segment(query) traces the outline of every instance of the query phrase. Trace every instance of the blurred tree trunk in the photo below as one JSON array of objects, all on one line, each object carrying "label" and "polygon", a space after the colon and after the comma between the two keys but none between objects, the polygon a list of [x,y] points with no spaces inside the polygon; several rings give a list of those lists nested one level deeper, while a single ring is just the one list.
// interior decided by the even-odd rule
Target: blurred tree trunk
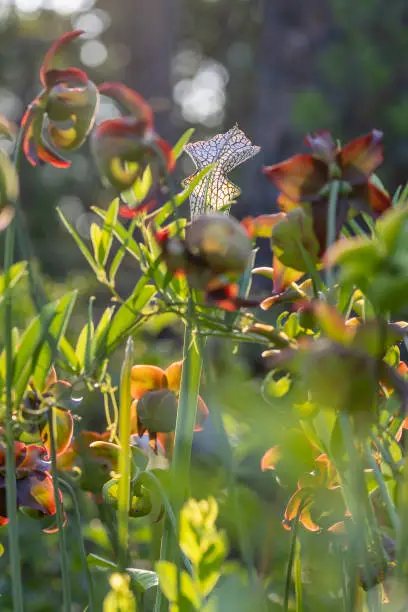
[{"label": "blurred tree trunk", "polygon": [[179,0],[118,0],[115,8],[110,0],[103,0],[98,4],[107,10],[112,16],[112,24],[108,32],[109,38],[117,44],[124,45],[128,50],[128,61],[124,67],[124,71],[117,78],[146,97],[152,105],[156,113],[156,127],[164,138],[171,138],[173,134],[170,116],[172,105],[171,70],[171,61],[176,46],[179,23]]}]

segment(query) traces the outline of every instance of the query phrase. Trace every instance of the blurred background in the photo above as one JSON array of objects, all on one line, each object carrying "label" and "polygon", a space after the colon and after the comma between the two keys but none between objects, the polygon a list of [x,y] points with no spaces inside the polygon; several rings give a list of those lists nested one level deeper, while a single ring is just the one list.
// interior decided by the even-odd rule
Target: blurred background
[{"label": "blurred background", "polygon": [[[25,107],[39,91],[38,72],[44,52],[59,35],[73,28],[85,29],[86,33],[72,50],[71,61],[80,62],[95,81],[121,80],[147,97],[156,112],[158,131],[173,143],[187,127],[196,127],[194,139],[211,136],[238,123],[263,152],[243,167],[236,178],[244,194],[234,209],[237,216],[274,210],[276,192],[260,171],[264,163],[271,164],[302,149],[304,134],[309,130],[328,128],[341,140],[355,137],[367,130],[375,128],[385,131],[386,161],[379,172],[391,191],[406,180],[408,161],[408,35],[408,6],[405,0],[361,0],[357,4],[352,0],[188,0],[0,0],[0,112],[18,122]],[[87,235],[92,216],[88,207],[106,198],[85,147],[74,155],[70,171],[58,171],[51,167],[32,169],[25,163],[23,174],[23,202],[36,251],[44,271],[57,281],[87,268],[70,238],[60,225],[55,212],[56,205],[61,206],[83,236]],[[179,167],[180,178],[191,170],[187,159]],[[113,110],[102,106],[101,115],[108,114]]]},{"label": "blurred background", "polygon": [[[157,131],[174,144],[186,128],[195,127],[194,139],[208,138],[237,124],[262,148],[261,153],[238,170],[234,178],[244,192],[233,210],[238,217],[276,210],[276,193],[260,169],[304,149],[304,134],[315,129],[327,129],[344,142],[376,127],[385,132],[385,161],[379,173],[390,192],[408,179],[408,3],[404,0],[285,0],[0,0],[0,113],[19,123],[25,108],[39,91],[39,70],[44,52],[57,37],[74,28],[87,32],[71,49],[67,62],[83,66],[93,81],[120,80],[146,97],[155,110]],[[59,222],[55,209],[58,205],[84,239],[94,218],[90,205],[107,206],[110,194],[103,190],[86,145],[72,156],[72,168],[60,171],[52,167],[32,168],[25,162],[22,169],[22,202],[35,253],[45,276],[50,297],[77,286],[84,300],[75,311],[72,328],[80,328],[86,316],[87,297],[96,292],[95,315],[105,307],[110,295],[101,291],[71,237]],[[235,441],[240,508],[257,561],[268,575],[272,563],[285,556],[289,538],[280,525],[279,511],[287,497],[259,467],[260,456],[279,437],[278,422],[284,412],[266,411],[259,392],[242,364],[225,365],[230,359],[230,346],[224,346],[215,365],[223,380],[214,403],[222,405],[227,430]],[[56,536],[44,536],[35,522],[22,519],[24,578],[32,612],[51,612],[58,609],[60,584]],[[180,357],[182,335],[155,325],[135,340],[140,362],[165,365]],[[215,449],[221,452],[213,433],[197,443],[197,475],[194,494],[199,497],[222,490],[225,483],[209,457]],[[87,427],[103,428],[103,400],[95,394],[79,408]],[[133,527],[138,530],[134,554],[137,559],[148,557],[148,543],[155,539],[157,548],[160,534],[143,521]],[[234,511],[220,495],[221,518],[229,532],[233,554],[240,555]],[[106,545],[106,535],[92,507],[85,537],[98,552]],[[120,281],[123,296],[133,289],[138,273],[133,263],[125,260]],[[11,610],[8,577],[3,572],[0,582],[0,609]],[[29,300],[23,295],[18,303],[21,328],[30,314]],[[177,180],[191,172],[190,161],[181,159]],[[80,578],[80,560],[72,544],[73,573]],[[100,107],[99,118],[110,115],[114,109],[105,101]],[[83,585],[78,577],[75,602],[82,602]],[[120,355],[112,362],[113,376],[120,370]],[[277,533],[274,552],[268,542],[272,533]],[[100,586],[102,596],[107,587],[104,578]],[[75,528],[68,526],[75,543]],[[161,344],[151,340],[159,335]]]}]

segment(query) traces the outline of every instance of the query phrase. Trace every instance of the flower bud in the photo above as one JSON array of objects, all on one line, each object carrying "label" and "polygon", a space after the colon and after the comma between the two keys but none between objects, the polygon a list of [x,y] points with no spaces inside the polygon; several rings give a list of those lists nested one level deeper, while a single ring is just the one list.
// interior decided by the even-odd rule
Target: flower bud
[{"label": "flower bud", "polygon": [[246,270],[251,253],[252,246],[250,238],[245,230],[235,218],[220,214],[212,214],[197,217],[186,229],[186,236],[185,240],[187,248],[192,254],[200,257],[215,274],[231,274],[239,276]]}]

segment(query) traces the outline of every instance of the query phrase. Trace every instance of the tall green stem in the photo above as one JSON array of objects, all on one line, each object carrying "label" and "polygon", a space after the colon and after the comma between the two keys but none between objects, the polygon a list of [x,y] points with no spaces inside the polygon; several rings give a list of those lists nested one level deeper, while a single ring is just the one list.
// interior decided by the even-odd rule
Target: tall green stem
[{"label": "tall green stem", "polygon": [[121,371],[120,394],[119,421],[119,437],[121,449],[119,459],[119,471],[120,475],[118,495],[118,567],[123,573],[127,566],[128,557],[129,523],[130,485],[130,478],[131,460],[129,444],[130,432],[131,383],[131,375],[133,344],[132,339],[130,336],[126,344],[125,358]]},{"label": "tall green stem", "polygon": [[71,588],[70,581],[69,562],[67,550],[66,534],[64,524],[64,517],[60,494],[58,474],[56,456],[57,458],[56,443],[54,409],[51,408],[48,413],[49,426],[51,465],[51,470],[56,508],[56,522],[58,530],[59,547],[60,551],[63,596],[64,612],[71,612],[72,607],[71,600]]},{"label": "tall green stem", "polygon": [[[8,521],[8,537],[11,572],[13,603],[14,612],[23,612],[23,597],[19,543],[18,537],[17,496],[16,473],[14,450],[13,413],[12,387],[13,381],[13,358],[12,335],[12,296],[10,290],[10,270],[13,263],[16,231],[16,218],[14,218],[7,229],[6,235],[4,260],[5,280],[5,299],[4,322],[6,365],[6,415],[5,426],[6,448],[6,502]],[[22,132],[20,128],[14,155],[14,166],[18,168],[21,152]]]},{"label": "tall green stem", "polygon": [[[339,181],[335,180],[331,184],[329,196],[327,224],[327,232],[326,251],[335,242],[336,236],[336,213],[339,193],[340,185]],[[334,287],[334,278],[332,266],[328,266],[326,273],[326,283],[329,291]]]},{"label": "tall green stem", "polygon": [[[189,322],[186,326],[185,331],[183,351],[183,363],[174,446],[171,468],[171,500],[177,523],[181,508],[188,495],[192,444],[196,418],[196,414],[202,364],[202,360],[196,335],[197,330],[194,325],[194,302],[190,297],[189,306]],[[161,560],[175,561],[178,555],[178,544],[169,518],[166,517],[162,539]],[[155,612],[167,612],[168,604],[158,588],[155,606]]]}]

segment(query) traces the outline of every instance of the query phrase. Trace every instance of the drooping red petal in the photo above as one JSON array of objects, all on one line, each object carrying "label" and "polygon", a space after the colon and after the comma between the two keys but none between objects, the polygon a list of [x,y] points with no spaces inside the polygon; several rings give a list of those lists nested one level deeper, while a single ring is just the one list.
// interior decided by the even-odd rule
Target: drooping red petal
[{"label": "drooping red petal", "polygon": [[44,162],[49,163],[57,168],[67,168],[71,166],[71,162],[53,150],[49,146],[42,142],[37,145],[37,154],[40,160]]},{"label": "drooping red petal", "polygon": [[328,180],[328,169],[327,164],[309,154],[298,154],[283,162],[267,167],[262,168],[264,173],[278,188],[286,196],[295,202],[312,200],[318,194]]},{"label": "drooping red petal", "polygon": [[59,168],[66,168],[70,166],[71,162],[52,150],[42,139],[42,131],[44,119],[44,110],[40,103],[34,103],[26,112],[21,123],[24,127],[23,150],[30,164],[34,166],[38,165],[41,161],[49,163]]},{"label": "drooping red petal", "polygon": [[29,472],[35,470],[43,470],[48,468],[48,464],[44,460],[46,452],[45,448],[41,446],[33,444],[25,445],[24,452],[19,452],[19,456],[16,462],[16,468],[19,473],[25,471]]},{"label": "drooping red petal", "polygon": [[305,275],[305,273],[291,268],[286,266],[280,261],[276,255],[274,255],[273,260],[273,293],[277,295],[282,293],[286,289],[294,282],[296,282]]},{"label": "drooping red petal", "polygon": [[[74,430],[72,414],[68,411],[55,407],[54,409],[53,407],[56,430],[56,438],[55,442],[57,455],[64,453],[70,445]],[[49,423],[47,422],[40,430],[42,442],[47,450],[49,457],[51,453],[50,432]]]},{"label": "drooping red petal", "polygon": [[40,71],[40,77],[42,84],[48,88],[47,73],[55,68],[54,64],[55,60],[62,51],[74,40],[80,36],[84,33],[82,30],[77,30],[66,33],[62,36],[56,41],[53,44],[47,52],[44,58]]},{"label": "drooping red petal", "polygon": [[40,100],[38,98],[27,110],[23,116],[21,124],[24,128],[23,145],[24,154],[31,165],[35,166],[39,163],[38,148],[38,144],[41,138],[42,129],[44,118],[44,110],[40,104]]},{"label": "drooping red petal", "polygon": [[132,219],[142,214],[149,213],[157,206],[157,202],[154,200],[150,200],[140,204],[133,208],[128,207],[123,205],[119,207],[119,216],[126,219]]},{"label": "drooping red petal", "polygon": [[155,140],[156,145],[161,151],[163,155],[163,159],[166,165],[168,172],[172,172],[175,168],[176,162],[171,145],[165,140],[159,137],[158,136]]},{"label": "drooping red petal", "polygon": [[111,82],[107,82],[99,86],[99,92],[104,95],[110,97],[122,105],[135,117],[145,122],[149,129],[153,129],[154,117],[151,107],[145,99],[139,94],[121,83]]},{"label": "drooping red petal", "polygon": [[56,507],[52,480],[50,474],[36,471],[26,478],[21,479],[17,481],[17,497],[19,507],[25,507],[40,511],[45,516],[50,516],[56,514]]},{"label": "drooping red petal", "polygon": [[364,182],[376,169],[383,162],[383,145],[382,143],[383,133],[377,130],[372,130],[372,132],[350,142],[342,148],[338,155],[339,163],[342,169],[342,179],[352,184],[358,184]]},{"label": "drooping red petal", "polygon": [[383,212],[392,206],[392,200],[390,196],[381,189],[375,185],[372,181],[369,181],[367,185],[368,195],[368,201],[371,209],[378,213],[382,213]]},{"label": "drooping red petal", "polygon": [[80,86],[82,87],[87,85],[89,81],[88,77],[86,73],[80,69],[74,67],[70,67],[70,68],[59,70],[56,69],[50,70],[46,73],[47,87],[49,89],[59,84],[65,83],[71,87],[76,86]]}]

